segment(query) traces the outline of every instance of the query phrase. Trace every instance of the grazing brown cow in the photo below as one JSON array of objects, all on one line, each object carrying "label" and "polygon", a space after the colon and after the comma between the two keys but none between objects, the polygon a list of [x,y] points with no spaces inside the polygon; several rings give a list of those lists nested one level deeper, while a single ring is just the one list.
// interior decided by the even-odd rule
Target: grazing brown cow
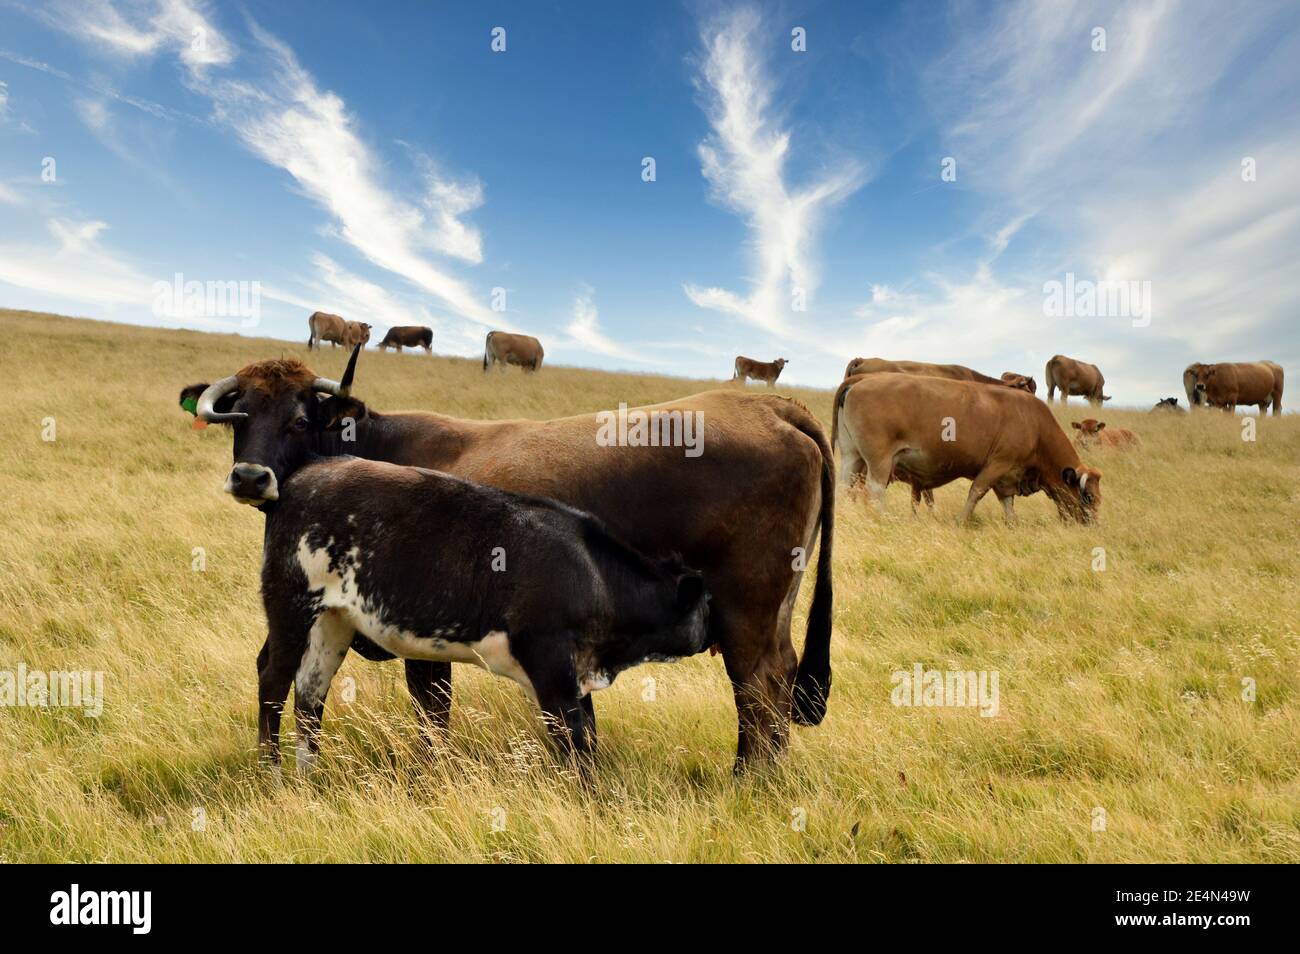
[{"label": "grazing brown cow", "polygon": [[743,383],[748,379],[752,379],[766,382],[769,387],[773,387],[788,361],[783,358],[779,358],[772,362],[762,362],[742,356],[735,358],[733,381],[738,380]]},{"label": "grazing brown cow", "polygon": [[[913,361],[895,361],[877,358],[855,358],[847,365],[845,378],[863,374],[886,373],[901,373],[975,382],[1019,389],[1034,392],[1037,384],[1031,378],[1006,372],[1001,379],[985,375],[968,367],[956,364],[937,364]],[[1008,376],[1022,380],[1007,380]]]},{"label": "grazing brown cow", "polygon": [[339,316],[321,312],[314,312],[309,318],[309,326],[310,332],[308,344],[309,351],[314,348],[319,349],[320,341],[330,341],[333,348],[341,344],[346,348],[354,348],[359,344],[363,346],[369,341],[371,328],[369,324],[345,320]]},{"label": "grazing brown cow", "polygon": [[[376,413],[349,395],[353,364],[340,383],[318,378],[296,361],[257,364],[212,385],[192,385],[181,392],[181,404],[194,399],[205,421],[234,424],[234,463],[226,486],[238,499],[272,501],[279,495],[277,471],[303,454],[348,455],[434,469],[510,491],[553,498],[596,515],[623,541],[657,560],[676,554],[701,572],[711,593],[710,644],[719,645],[734,690],[739,724],[737,764],[770,757],[786,745],[790,721],[814,726],[824,717],[829,689],[832,606],[832,548],[835,498],[833,453],[820,422],[800,403],[780,396],[716,390],[624,414],[659,414],[658,420],[700,421],[700,453],[692,456],[668,440],[639,446],[598,440],[608,421],[593,413],[554,420],[469,421],[432,413]],[[408,688],[432,723],[445,727],[450,707],[450,663],[407,661]],[[796,654],[789,636],[804,563],[814,544],[820,546],[802,660]],[[325,427],[330,421],[350,417],[356,422],[350,442]],[[376,645],[358,639],[352,646],[368,658],[386,658]]]},{"label": "grazing brown cow", "polygon": [[1284,373],[1281,366],[1271,360],[1245,363],[1191,364],[1184,371],[1184,382],[1190,405],[1216,407],[1230,412],[1240,405],[1257,405],[1262,416],[1271,404],[1274,417],[1282,413],[1281,402],[1284,383]]},{"label": "grazing brown cow", "polygon": [[1048,389],[1047,401],[1051,402],[1057,389],[1061,392],[1061,404],[1067,404],[1069,396],[1083,396],[1093,405],[1099,407],[1103,402],[1111,399],[1110,395],[1103,395],[1105,379],[1097,366],[1061,355],[1056,355],[1047,363],[1045,375]]},{"label": "grazing brown cow", "polygon": [[1133,432],[1124,428],[1107,428],[1105,422],[1090,418],[1082,421],[1073,422],[1072,427],[1079,432],[1075,437],[1075,446],[1081,449],[1095,446],[1120,449],[1139,446],[1139,440]]},{"label": "grazing brown cow", "polygon": [[1000,380],[1007,385],[1036,395],[1037,386],[1034,377],[1028,376],[1012,372],[1003,372],[1000,376]]},{"label": "grazing brown cow", "polygon": [[427,353],[431,355],[432,330],[424,326],[395,326],[390,328],[383,340],[379,343],[378,348],[385,351],[390,347],[395,347],[399,353],[406,347],[422,347]]},{"label": "grazing brown cow", "polygon": [[1095,518],[1100,506],[1100,472],[1084,466],[1048,406],[1027,393],[1009,388],[988,388],[977,383],[895,373],[880,373],[847,379],[840,385],[834,400],[834,431],[841,454],[841,482],[853,488],[864,477],[868,490],[883,509],[885,487],[894,479],[910,483],[914,491],[932,489],[963,476],[973,481],[959,521],[966,521],[981,498],[992,489],[1002,503],[1008,523],[1014,518],[1014,498],[1043,491],[1052,499],[1061,515],[1087,524]]},{"label": "grazing brown cow", "polygon": [[491,331],[486,335],[483,368],[485,374],[493,362],[500,362],[502,371],[510,364],[518,365],[531,372],[537,371],[541,366],[544,356],[544,350],[538,339],[531,336],[498,331]]}]

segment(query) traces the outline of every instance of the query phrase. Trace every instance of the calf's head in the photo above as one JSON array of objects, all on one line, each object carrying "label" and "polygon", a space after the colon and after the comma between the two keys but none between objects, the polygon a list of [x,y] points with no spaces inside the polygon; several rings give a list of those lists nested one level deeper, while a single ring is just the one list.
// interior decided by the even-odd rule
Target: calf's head
[{"label": "calf's head", "polygon": [[1086,420],[1073,422],[1072,427],[1079,432],[1076,439],[1079,443],[1089,443],[1095,441],[1098,437],[1100,433],[1105,427],[1105,422],[1094,419],[1084,419]]},{"label": "calf's head", "polygon": [[605,567],[613,598],[613,627],[610,640],[600,649],[600,665],[612,672],[646,661],[673,659],[699,653],[711,644],[708,620],[710,598],[701,574],[685,566],[677,557],[661,560],[651,560],[630,549],[611,542],[596,549],[605,551],[605,557],[597,557]]},{"label": "calf's head", "polygon": [[239,501],[256,507],[279,499],[279,486],[314,454],[321,452],[323,433],[340,428],[345,419],[362,420],[367,414],[364,403],[349,396],[359,345],[353,351],[342,382],[319,377],[295,358],[252,363],[235,374],[211,384],[194,384],[180,391],[181,406],[193,401],[193,413],[206,422],[229,425],[233,432],[233,463],[223,489]]}]

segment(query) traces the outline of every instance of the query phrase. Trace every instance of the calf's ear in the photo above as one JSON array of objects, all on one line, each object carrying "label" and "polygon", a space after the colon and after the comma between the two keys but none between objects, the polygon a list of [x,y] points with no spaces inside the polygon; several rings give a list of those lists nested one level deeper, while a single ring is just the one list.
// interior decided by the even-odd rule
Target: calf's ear
[{"label": "calf's ear", "polygon": [[683,612],[693,610],[704,596],[705,588],[703,579],[699,574],[689,573],[679,577],[677,583],[677,608]]},{"label": "calf's ear", "polygon": [[1073,467],[1065,467],[1062,472],[1062,478],[1065,484],[1070,487],[1077,487],[1079,483],[1079,476]]},{"label": "calf's ear", "polygon": [[321,401],[318,407],[319,421],[322,430],[336,430],[342,427],[346,419],[357,421],[363,420],[369,415],[365,404],[356,398],[346,397],[330,396]]},{"label": "calf's ear", "polygon": [[1097,422],[1097,431],[1101,432],[1100,431],[1104,429],[1106,425],[1105,422]]},{"label": "calf's ear", "polygon": [[1075,429],[1081,429],[1081,423],[1077,421],[1073,422],[1072,423],[1072,427]]}]

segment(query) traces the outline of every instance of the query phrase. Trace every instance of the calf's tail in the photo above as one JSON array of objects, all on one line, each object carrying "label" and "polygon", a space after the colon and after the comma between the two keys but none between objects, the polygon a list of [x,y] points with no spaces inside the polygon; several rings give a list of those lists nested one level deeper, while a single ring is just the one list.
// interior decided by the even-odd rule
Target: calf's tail
[{"label": "calf's tail", "polygon": [[485,349],[483,363],[483,369],[485,373],[488,369],[489,365],[490,346],[490,342],[492,335],[490,331],[485,340]]}]

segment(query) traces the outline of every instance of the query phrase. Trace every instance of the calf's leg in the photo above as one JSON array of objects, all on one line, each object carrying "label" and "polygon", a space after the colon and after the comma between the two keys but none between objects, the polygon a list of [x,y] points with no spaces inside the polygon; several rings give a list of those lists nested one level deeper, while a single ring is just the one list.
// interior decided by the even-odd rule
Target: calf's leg
[{"label": "calf's leg", "polygon": [[258,739],[259,757],[264,763],[278,768],[281,759],[279,736],[283,707],[306,641],[307,626],[274,621],[257,659],[258,675]]},{"label": "calf's leg", "polygon": [[328,689],[351,644],[354,627],[334,611],[326,611],[320,615],[312,626],[295,675],[295,709],[297,736],[297,770],[302,775],[314,765],[319,749],[320,722]]},{"label": "calf's leg", "polygon": [[587,708],[591,704],[580,696],[574,661],[574,639],[533,633],[521,633],[510,637],[510,648],[531,683],[551,736],[562,754],[568,759],[576,755],[586,757],[594,755],[595,735],[588,732]]},{"label": "calf's leg", "polygon": [[445,734],[448,730],[452,698],[452,674],[451,663],[408,659],[404,661],[407,687],[421,714],[431,728]]}]

